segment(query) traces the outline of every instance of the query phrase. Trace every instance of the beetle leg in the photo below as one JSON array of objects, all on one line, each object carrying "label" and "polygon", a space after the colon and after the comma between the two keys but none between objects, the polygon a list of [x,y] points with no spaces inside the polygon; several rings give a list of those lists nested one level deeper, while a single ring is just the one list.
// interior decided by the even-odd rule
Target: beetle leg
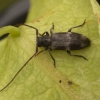
[{"label": "beetle leg", "polygon": [[54,67],[56,68],[56,64],[55,60],[50,51],[52,50],[50,49],[48,49],[48,51],[54,63]]},{"label": "beetle leg", "polygon": [[68,32],[72,32],[70,31],[74,28],[82,27],[86,22],[86,18],[83,23],[80,25],[73,27],[68,30]]},{"label": "beetle leg", "polygon": [[55,64],[56,66],[55,60],[50,51],[51,51],[51,49],[45,48],[46,49],[42,50],[35,54],[35,57],[39,54],[46,50],[48,50],[49,53],[51,57],[54,62],[54,65],[56,68]]},{"label": "beetle leg", "polygon": [[44,36],[46,33],[46,36],[49,36],[49,34],[46,30],[43,34],[39,34],[40,36]]},{"label": "beetle leg", "polygon": [[89,60],[84,57],[85,56],[79,55],[72,55],[70,51],[68,49],[67,52],[70,56],[74,56],[84,58],[82,59]]},{"label": "beetle leg", "polygon": [[53,34],[54,24],[53,22],[52,24],[52,29],[51,27],[50,31],[51,36]]}]

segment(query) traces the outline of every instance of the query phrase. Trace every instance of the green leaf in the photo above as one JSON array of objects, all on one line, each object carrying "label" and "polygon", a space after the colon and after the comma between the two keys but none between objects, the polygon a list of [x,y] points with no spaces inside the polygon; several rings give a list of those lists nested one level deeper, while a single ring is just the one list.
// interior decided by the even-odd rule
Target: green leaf
[{"label": "green leaf", "polygon": [[[46,1],[48,0],[43,0],[41,3],[40,0],[36,0],[33,7],[31,7],[29,15],[27,20],[28,24],[37,28],[41,34],[45,31],[49,31],[52,26],[53,22],[55,26],[54,32],[60,32],[65,31],[66,33],[68,29],[74,26],[76,26],[82,24],[85,19],[87,23],[82,27],[74,29],[71,31],[80,33],[88,37],[91,41],[91,46],[87,48],[80,50],[72,51],[71,50],[72,54],[77,54],[85,56],[88,60],[89,61],[85,61],[84,59],[76,57],[69,56],[66,52],[67,51],[62,51],[52,50],[51,52],[54,57],[56,61],[56,68],[54,68],[52,59],[47,51],[45,51],[34,58],[32,59],[18,75],[12,83],[4,90],[0,92],[0,100],[99,100],[100,98],[100,69],[99,67],[100,63],[99,58],[100,60],[100,44],[98,22],[97,18],[94,13],[95,13],[94,4],[89,0],[62,0],[56,1],[52,0]],[[19,26],[20,34],[21,35],[14,36],[10,34],[7,38],[1,41],[0,42],[0,89],[2,89],[13,77],[16,73],[25,63],[35,52],[36,46],[36,33],[34,29],[25,26],[21,26],[20,28]],[[7,30],[6,32],[2,31],[0,34],[4,34],[9,32],[11,32]],[[39,48],[39,51],[45,49],[43,48]],[[12,33],[16,34],[16,33],[15,29]],[[96,7],[97,3],[96,2],[95,7]],[[99,10],[99,8],[95,10]],[[95,3],[96,1],[94,0]]]}]

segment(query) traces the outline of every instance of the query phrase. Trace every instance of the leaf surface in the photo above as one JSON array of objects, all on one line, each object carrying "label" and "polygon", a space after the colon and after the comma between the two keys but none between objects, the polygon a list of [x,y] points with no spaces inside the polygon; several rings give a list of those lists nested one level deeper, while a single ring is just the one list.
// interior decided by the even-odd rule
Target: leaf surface
[{"label": "leaf surface", "polygon": [[[31,7],[29,15],[26,23],[37,28],[41,34],[45,31],[49,32],[53,22],[55,26],[54,32],[63,32],[61,31],[67,32],[69,28],[82,24],[86,18],[86,24],[82,27],[74,29],[71,31],[80,33],[88,37],[91,41],[91,46],[87,48],[81,50],[71,51],[72,54],[77,54],[85,56],[88,60],[89,61],[85,61],[84,59],[76,57],[69,56],[65,51],[52,50],[51,52],[54,57],[56,61],[56,68],[54,68],[52,59],[51,58],[48,52],[49,51],[45,51],[37,56],[38,57],[33,58],[19,74],[16,78],[4,91],[0,92],[0,100],[99,100],[100,98],[100,69],[99,67],[100,63],[99,58],[100,60],[100,42],[98,22],[97,18],[94,13],[94,9],[93,5],[90,0],[60,0],[56,1],[52,0],[46,1],[48,0],[43,0],[43,2],[36,0],[34,3],[35,6]],[[10,34],[7,38],[1,41],[0,42],[1,49],[0,50],[1,56],[0,57],[0,89],[6,85],[13,77],[16,73],[24,64],[35,52],[36,44],[36,33],[34,29],[25,26],[21,26],[20,28],[19,26],[20,34],[21,35],[15,36],[15,37]],[[39,48],[39,51],[45,49],[43,48]],[[2,33],[3,34],[6,32]]]}]

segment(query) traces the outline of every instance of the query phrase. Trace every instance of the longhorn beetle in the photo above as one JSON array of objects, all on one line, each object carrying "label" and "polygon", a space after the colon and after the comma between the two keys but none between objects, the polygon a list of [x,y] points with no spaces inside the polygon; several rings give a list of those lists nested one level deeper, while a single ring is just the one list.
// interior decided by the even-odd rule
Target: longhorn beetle
[{"label": "longhorn beetle", "polygon": [[[11,83],[16,77],[19,73],[26,65],[33,57],[35,57],[42,52],[46,50],[48,51],[54,63],[55,68],[56,67],[56,63],[55,60],[50,51],[53,50],[63,50],[67,51],[67,52],[70,56],[74,56],[84,58],[86,60],[87,60],[84,56],[80,55],[72,55],[70,51],[71,50],[77,50],[82,49],[86,47],[90,46],[90,41],[86,36],[82,36],[84,35],[78,33],[72,32],[70,31],[74,28],[77,28],[82,26],[86,23],[84,19],[84,22],[80,25],[73,27],[68,30],[68,32],[63,32],[53,33],[54,25],[55,24],[52,24],[52,28],[50,30],[50,36],[49,34],[46,30],[43,34],[39,34],[38,29],[32,26],[27,25],[25,24],[21,24],[27,26],[36,30],[36,38],[37,42],[36,47],[36,51],[27,61],[19,70],[12,79],[5,87],[0,90],[1,91],[8,87]],[[44,48],[45,49],[38,52],[38,47],[40,47],[43,46]]]}]

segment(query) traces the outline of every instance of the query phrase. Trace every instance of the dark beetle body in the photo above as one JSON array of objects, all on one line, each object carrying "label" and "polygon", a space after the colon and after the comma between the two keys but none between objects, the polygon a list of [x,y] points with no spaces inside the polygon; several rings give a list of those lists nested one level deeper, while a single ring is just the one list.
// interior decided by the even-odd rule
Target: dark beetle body
[{"label": "dark beetle body", "polygon": [[[50,30],[50,36],[49,33],[47,31],[42,34],[39,34],[38,29],[34,27],[24,24],[22,24],[31,28],[34,28],[36,31],[36,36],[37,42],[36,47],[36,51],[27,61],[19,70],[8,84],[0,90],[1,91],[2,91],[10,85],[11,83],[19,73],[27,64],[33,57],[35,57],[42,52],[46,50],[48,50],[49,53],[51,57],[54,62],[54,66],[56,66],[55,60],[50,51],[53,50],[63,50],[67,51],[67,52],[70,56],[74,56],[84,58],[86,60],[87,60],[84,56],[80,55],[72,55],[70,51],[71,50],[77,50],[82,49],[86,47],[90,46],[90,41],[86,36],[82,36],[84,35],[78,33],[72,32],[70,31],[74,28],[77,28],[83,26],[85,24],[85,20],[84,23],[80,25],[73,27],[68,30],[68,32],[63,32],[53,33],[53,31],[52,31],[54,28],[54,24],[53,24],[51,29]],[[41,47],[42,45],[45,49],[40,51],[39,53],[38,51],[38,47]],[[9,33],[6,34],[0,37],[2,39],[9,35]],[[72,82],[68,83],[71,84],[72,84]]]},{"label": "dark beetle body", "polygon": [[51,34],[51,36],[45,36],[39,37],[39,40],[38,38],[37,43],[38,47],[42,47],[41,46],[50,48],[52,50],[77,50],[82,49],[86,47],[90,46],[90,41],[87,37],[82,35],[78,33],[72,32],[62,32],[60,33],[61,32],[57,33]]},{"label": "dark beetle body", "polygon": [[[83,26],[85,24],[85,20],[83,23],[83,24],[73,27],[68,30],[68,32],[63,32],[53,33],[53,31],[52,31],[54,28],[54,24],[53,24],[51,29],[50,30],[50,36],[48,32],[44,32],[41,36],[38,32],[38,29],[37,29],[33,27],[32,28],[36,29],[37,39],[37,44],[36,49],[37,47],[36,51],[35,56],[40,53],[42,52],[41,50],[38,54],[38,47],[44,46],[43,47],[46,49],[44,50],[48,50],[50,55],[54,62],[54,67],[55,65],[55,60],[53,56],[51,55],[50,51],[53,50],[66,50],[69,55],[71,56],[75,56],[85,58],[83,59],[87,60],[84,56],[78,55],[72,55],[70,51],[71,50],[77,50],[85,48],[89,46],[90,46],[90,40],[85,36],[84,36],[81,34],[73,32],[70,31],[74,28],[75,28]],[[38,38],[38,34],[40,35]],[[28,26],[27,24],[26,26]]]},{"label": "dark beetle body", "polygon": [[50,47],[53,51],[53,49],[60,50],[78,50],[86,47],[90,45],[90,40],[86,37],[80,34],[73,32],[61,32],[63,33],[58,33],[52,34],[51,38],[51,42]]}]

